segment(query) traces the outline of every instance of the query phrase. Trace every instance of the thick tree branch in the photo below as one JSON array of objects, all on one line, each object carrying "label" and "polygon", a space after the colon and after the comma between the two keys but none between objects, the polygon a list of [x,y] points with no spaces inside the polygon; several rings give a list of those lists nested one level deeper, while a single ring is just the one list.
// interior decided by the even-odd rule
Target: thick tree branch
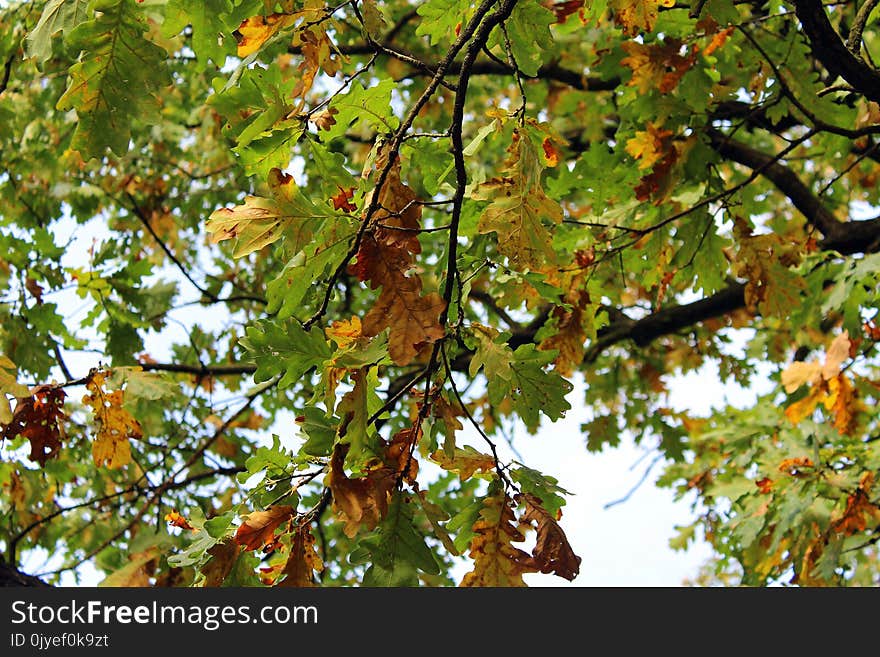
[{"label": "thick tree branch", "polygon": [[779,162],[775,157],[757,150],[741,142],[732,139],[717,130],[708,130],[708,134],[711,146],[723,157],[753,169],[758,170],[780,190],[805,217],[807,221],[822,233],[825,239],[820,242],[820,247],[825,250],[834,250],[844,254],[871,252],[877,250],[880,237],[880,219],[865,221],[840,222],[821,200],[807,186],[794,171]]},{"label": "thick tree branch", "polygon": [[695,302],[662,309],[639,320],[624,320],[615,322],[599,331],[597,339],[588,349],[584,360],[588,363],[593,361],[605,350],[613,345],[625,340],[631,340],[639,347],[646,346],[659,337],[677,332],[700,322],[732,312],[745,306],[745,284],[735,283],[713,295]]},{"label": "thick tree branch", "polygon": [[867,98],[880,103],[880,73],[871,67],[859,56],[850,51],[830,22],[823,6],[821,0],[794,0],[796,14],[809,41],[814,55],[832,75],[841,77]]}]

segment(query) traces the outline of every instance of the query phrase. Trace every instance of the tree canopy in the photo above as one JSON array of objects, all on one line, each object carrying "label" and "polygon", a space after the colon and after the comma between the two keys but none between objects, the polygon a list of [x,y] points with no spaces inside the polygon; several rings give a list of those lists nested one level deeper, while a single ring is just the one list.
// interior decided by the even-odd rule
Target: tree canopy
[{"label": "tree canopy", "polygon": [[[52,0],[1,3],[0,14],[0,392],[0,543],[12,567],[32,553],[54,557],[49,582],[90,562],[114,585],[521,586],[532,572],[575,579],[581,563],[565,536],[565,482],[506,455],[508,429],[545,430],[575,405],[588,408],[584,454],[616,445],[625,434],[656,450],[665,468],[658,482],[694,499],[693,524],[677,528],[676,548],[702,535],[716,555],[697,581],[730,584],[864,585],[880,583],[878,373],[880,246],[880,91],[878,2],[723,0],[424,0],[204,0]],[[749,407],[725,407],[704,416],[671,408],[670,378],[708,365],[742,387],[765,375],[773,385]]]}]

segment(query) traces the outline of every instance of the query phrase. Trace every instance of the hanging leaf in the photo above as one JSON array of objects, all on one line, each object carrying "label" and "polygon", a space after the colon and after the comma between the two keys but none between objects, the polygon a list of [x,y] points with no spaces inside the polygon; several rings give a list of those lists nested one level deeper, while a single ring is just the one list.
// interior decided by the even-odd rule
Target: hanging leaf
[{"label": "hanging leaf", "polygon": [[92,445],[93,458],[96,465],[100,467],[105,466],[112,469],[119,468],[131,462],[131,453],[130,440],[142,438],[141,424],[124,408],[124,390],[104,391],[106,372],[96,371],[89,378],[85,387],[91,392],[83,397],[83,402],[92,408],[93,416],[98,425],[98,430]]}]

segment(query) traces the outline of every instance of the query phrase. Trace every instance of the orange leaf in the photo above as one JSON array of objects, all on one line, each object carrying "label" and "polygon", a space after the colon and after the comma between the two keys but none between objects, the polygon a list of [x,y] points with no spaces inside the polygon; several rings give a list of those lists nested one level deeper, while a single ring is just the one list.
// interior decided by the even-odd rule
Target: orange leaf
[{"label": "orange leaf", "polygon": [[551,167],[555,167],[558,165],[560,157],[558,151],[549,137],[545,137],[542,142],[542,146],[544,153],[547,166]]},{"label": "orange leaf", "polygon": [[355,204],[350,203],[350,199],[352,199],[354,194],[354,189],[353,187],[346,189],[339,187],[339,192],[330,199],[335,210],[342,210],[345,212],[352,212],[358,208]]},{"label": "orange leaf", "polygon": [[165,515],[164,519],[172,526],[193,531],[197,531],[189,522],[185,517],[180,514],[175,510],[173,510]]},{"label": "orange leaf", "polygon": [[809,457],[795,457],[791,458],[785,459],[779,464],[778,469],[781,472],[794,477],[802,476],[804,474],[801,469],[809,469],[814,467],[814,464]]},{"label": "orange leaf", "polygon": [[526,505],[526,510],[522,517],[523,521],[534,521],[537,526],[537,539],[532,554],[535,563],[540,571],[545,574],[552,573],[571,581],[578,575],[581,559],[573,551],[564,532],[553,517],[543,507],[540,499],[526,492],[522,497]]},{"label": "orange leaf", "polygon": [[773,482],[770,478],[766,477],[756,481],[755,483],[759,490],[763,494],[768,494],[772,491]]},{"label": "orange leaf", "polygon": [[283,505],[281,506],[273,506],[264,511],[253,512],[247,515],[244,522],[237,530],[234,537],[235,541],[246,550],[251,551],[262,548],[267,545],[275,545],[274,533],[276,528],[293,516],[295,509],[291,506]]}]

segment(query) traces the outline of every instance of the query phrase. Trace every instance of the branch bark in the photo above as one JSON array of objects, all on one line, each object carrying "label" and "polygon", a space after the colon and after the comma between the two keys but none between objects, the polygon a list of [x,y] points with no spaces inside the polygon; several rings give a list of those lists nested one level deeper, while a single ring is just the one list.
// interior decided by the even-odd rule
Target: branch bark
[{"label": "branch bark", "polygon": [[721,156],[755,170],[760,169],[762,174],[776,186],[825,238],[818,245],[824,250],[834,250],[846,255],[876,251],[880,245],[880,218],[864,221],[841,222],[810,189],[793,170],[782,164],[774,157],[728,137],[719,131],[711,129],[707,132],[711,145]]},{"label": "branch bark", "polygon": [[795,12],[809,41],[814,55],[832,75],[841,77],[867,98],[880,103],[880,73],[871,67],[859,56],[850,51],[830,22],[821,0],[794,0]]}]

